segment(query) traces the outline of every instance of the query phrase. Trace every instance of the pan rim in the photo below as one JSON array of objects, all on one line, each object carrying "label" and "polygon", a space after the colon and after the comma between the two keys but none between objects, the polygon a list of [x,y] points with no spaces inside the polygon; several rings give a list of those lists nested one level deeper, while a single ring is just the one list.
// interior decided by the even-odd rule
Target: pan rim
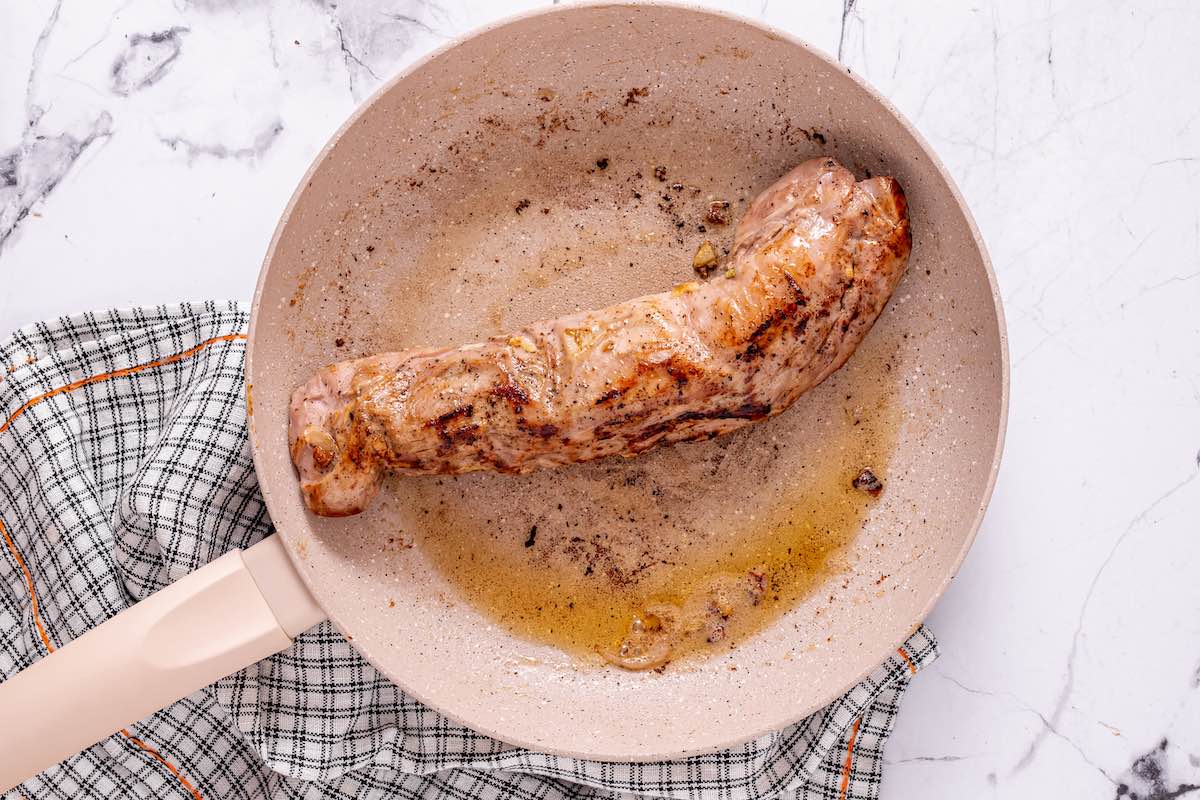
[{"label": "pan rim", "polygon": [[[393,87],[435,59],[466,42],[505,26],[539,17],[600,8],[665,8],[704,14],[755,28],[801,49],[832,68],[842,71],[896,120],[913,139],[943,181],[964,218],[983,265],[995,313],[1000,365],[1000,393],[996,436],[989,471],[968,530],[945,575],[930,596],[908,631],[898,640],[865,658],[867,666],[839,683],[836,691],[828,691],[792,708],[782,722],[763,729],[758,728],[694,748],[648,753],[597,752],[542,742],[524,733],[529,723],[519,724],[521,732],[501,731],[466,720],[410,688],[397,683],[406,693],[450,720],[497,740],[537,752],[595,761],[644,762],[672,760],[723,751],[795,723],[821,709],[866,678],[922,624],[945,593],[961,567],[980,530],[995,487],[1003,455],[1008,423],[1011,378],[1008,336],[1001,294],[987,247],[959,187],[923,134],[886,98],[862,78],[817,47],[787,31],[743,15],[678,0],[587,0],[567,6],[555,6],[518,12],[473,29],[440,45],[389,78],[355,109],[318,152],[283,209],[263,259],[252,302],[244,366],[244,379],[250,392],[259,311],[267,277],[282,234],[308,184],[346,133]],[[251,453],[256,472],[270,474],[252,416],[248,413]],[[290,545],[284,547],[298,574],[321,607],[320,587],[314,586],[299,554]],[[353,641],[354,650],[391,681],[390,671]],[[341,619],[325,609],[331,622],[342,635],[351,638]],[[270,514],[273,491],[260,480],[262,494]]]}]

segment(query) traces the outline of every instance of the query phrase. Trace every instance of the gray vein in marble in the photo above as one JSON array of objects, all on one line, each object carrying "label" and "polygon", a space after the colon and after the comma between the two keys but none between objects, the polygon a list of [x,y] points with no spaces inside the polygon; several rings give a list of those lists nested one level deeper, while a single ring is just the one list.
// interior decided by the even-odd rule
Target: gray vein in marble
[{"label": "gray vein in marble", "polygon": [[415,0],[387,0],[377,5],[363,5],[316,0],[326,11],[344,63],[350,92],[356,99],[390,72],[393,65],[409,52],[420,37],[429,36],[445,39],[451,35],[441,30],[449,17],[437,3]]},{"label": "gray vein in marble", "polygon": [[[996,699],[1006,699],[1011,701],[1021,710],[1032,715],[1038,719],[1042,726],[1038,735],[1040,739],[1050,733],[1072,748],[1080,757],[1086,763],[1115,785],[1116,781],[1104,769],[1094,762],[1076,742],[1059,730],[1057,723],[1052,721],[1026,701],[1012,692],[1004,691],[992,692],[967,686],[957,679],[935,667],[933,672],[963,691],[973,694]],[[1014,773],[1018,771],[1019,767],[1013,770]]]},{"label": "gray vein in marble", "polygon": [[335,31],[347,70],[349,87],[351,94],[356,96],[354,74],[351,64],[356,65],[365,71],[376,81],[380,80],[379,76],[357,55],[347,46],[346,38],[341,25],[335,21]]},{"label": "gray vein in marble", "polygon": [[992,150],[993,156],[998,150],[998,138],[1000,95],[1000,89],[999,22],[995,6],[992,6],[992,62],[993,80],[992,93],[993,97],[992,112]]},{"label": "gray vein in marble", "polygon": [[1055,14],[1052,1],[1048,0],[1047,5],[1047,13],[1045,21],[1045,25],[1047,33],[1047,43],[1046,60],[1048,68],[1050,83],[1051,98],[1057,101],[1057,86],[1056,71],[1054,67],[1053,53],[1054,53],[1053,21]]},{"label": "gray vein in marble", "polygon": [[[32,52],[30,72],[27,81],[25,103],[27,119],[31,128],[35,123],[33,101],[35,94],[36,82],[41,62],[51,34],[58,20],[62,5],[62,0],[57,0],[55,5],[36,41]],[[40,116],[40,109],[36,114]]]},{"label": "gray vein in marble", "polygon": [[54,134],[44,133],[39,125],[45,112],[43,108],[34,103],[39,70],[50,37],[57,23],[62,4],[60,0],[54,7],[36,41],[32,54],[30,71],[26,84],[25,108],[26,124],[18,146],[0,154],[0,250],[37,203],[47,197],[62,180],[82,154],[95,142],[111,134],[112,118],[106,110],[84,125],[81,132],[64,131]]},{"label": "gray vein in marble", "polygon": [[1137,758],[1118,783],[1114,797],[1118,800],[1128,797],[1132,800],[1173,800],[1200,789],[1200,785],[1188,783],[1180,783],[1169,789],[1165,756],[1168,742],[1164,737],[1155,748]]},{"label": "gray vein in marble", "polygon": [[133,4],[136,0],[126,0],[110,17],[103,32],[87,47],[77,55],[68,61],[63,66],[63,70],[76,64],[106,40],[111,33],[114,24],[119,16]]},{"label": "gray vein in marble", "polygon": [[426,33],[443,38],[449,38],[440,33],[427,23],[411,15],[393,13],[386,15],[394,21],[417,28]]},{"label": "gray vein in marble", "polygon": [[16,151],[0,156],[0,188],[5,188],[17,185],[17,178],[16,173],[18,161]]},{"label": "gray vein in marble", "polygon": [[1172,284],[1183,283],[1200,278],[1200,271],[1179,275],[1171,276],[1163,280],[1143,287],[1128,301],[1122,305],[1140,298],[1144,295]]},{"label": "gray vein in marble", "polygon": [[1046,735],[1052,732],[1060,735],[1058,729],[1063,714],[1068,706],[1074,688],[1076,661],[1086,616],[1097,586],[1118,551],[1127,538],[1145,522],[1153,511],[1189,484],[1199,475],[1200,471],[1193,471],[1189,476],[1159,496],[1132,518],[1115,541],[1108,554],[1094,575],[1085,594],[1078,616],[1066,662],[1065,678],[1053,710],[1048,718],[1042,717],[1045,725],[1034,738],[1021,758],[1013,768],[1012,773],[1019,772],[1032,762]]},{"label": "gray vein in marble", "polygon": [[0,250],[19,225],[29,214],[33,206],[50,194],[88,147],[98,140],[111,135],[112,118],[106,110],[96,118],[81,136],[66,131],[55,135],[37,133],[37,116],[16,149],[0,155],[0,175],[4,178],[0,188]]},{"label": "gray vein in marble", "polygon": [[251,144],[241,147],[231,147],[222,143],[196,142],[181,136],[159,137],[159,141],[175,151],[183,151],[187,156],[189,163],[202,156],[232,160],[261,158],[277,140],[284,129],[283,120],[277,119],[256,135]]},{"label": "gray vein in marble", "polygon": [[115,59],[111,68],[111,88],[116,95],[127,96],[157,83],[166,75],[172,64],[182,53],[182,36],[190,31],[188,27],[175,26],[168,29],[148,34],[135,34],[131,36],[127,50]]},{"label": "gray vein in marble", "polygon": [[273,8],[268,8],[265,17],[268,35],[268,44],[273,66],[277,69],[281,68],[278,54],[278,40],[273,18]]},{"label": "gray vein in marble", "polygon": [[892,761],[884,761],[889,765],[896,765],[910,763],[935,762],[954,762],[968,760],[975,756],[961,756],[947,755],[945,756],[918,756]]},{"label": "gray vein in marble", "polygon": [[848,18],[855,8],[857,0],[843,0],[843,5],[840,23],[840,28],[837,52],[837,59],[840,63],[843,59],[847,28],[847,24]]}]

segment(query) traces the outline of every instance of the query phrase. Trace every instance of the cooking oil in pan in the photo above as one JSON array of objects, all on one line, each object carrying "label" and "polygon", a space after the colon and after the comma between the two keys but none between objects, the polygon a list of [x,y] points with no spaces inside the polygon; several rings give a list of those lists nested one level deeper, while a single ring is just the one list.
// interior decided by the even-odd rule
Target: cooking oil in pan
[{"label": "cooking oil in pan", "polygon": [[848,565],[849,548],[877,500],[851,486],[853,478],[866,466],[887,482],[887,465],[895,444],[899,412],[885,359],[863,356],[775,418],[712,441],[662,448],[630,460],[612,459],[521,476],[478,474],[455,477],[408,478],[395,482],[401,503],[421,511],[417,545],[463,599],[518,636],[554,646],[588,659],[614,647],[648,606],[666,602],[686,608],[718,582],[762,569],[766,591],[757,605],[743,608],[723,622],[719,642],[693,635],[672,651],[672,660],[729,649],[818,590],[829,590]]}]

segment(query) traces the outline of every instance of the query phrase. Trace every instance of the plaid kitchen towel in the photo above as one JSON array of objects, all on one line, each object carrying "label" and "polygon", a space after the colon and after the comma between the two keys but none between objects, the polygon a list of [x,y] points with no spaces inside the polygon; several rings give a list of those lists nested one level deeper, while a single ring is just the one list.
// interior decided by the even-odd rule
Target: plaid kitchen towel
[{"label": "plaid kitchen towel", "polygon": [[[272,530],[250,460],[245,426],[242,371],[247,313],[235,303],[209,303],[87,314],[26,327],[0,347],[0,677],[8,677],[129,605],[229,550],[250,545]],[[822,711],[784,730],[721,753],[655,764],[597,763],[524,751],[458,726],[415,701],[381,676],[327,622],[302,635],[288,650],[195,693],[44,773],[8,794],[7,798],[455,798],[524,798],[530,800],[628,796],[750,798],[877,798],[884,746],[907,682],[937,655],[934,638],[922,627],[863,682]]]}]

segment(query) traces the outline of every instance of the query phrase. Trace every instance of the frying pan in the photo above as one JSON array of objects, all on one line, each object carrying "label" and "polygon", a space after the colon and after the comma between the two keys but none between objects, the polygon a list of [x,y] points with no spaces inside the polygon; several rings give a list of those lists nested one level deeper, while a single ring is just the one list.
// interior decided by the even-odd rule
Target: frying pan
[{"label": "frying pan", "polygon": [[[0,686],[0,716],[23,724],[0,726],[0,786],[6,787],[189,692],[286,647],[293,637],[327,616],[369,662],[419,700],[474,729],[519,746],[591,759],[657,760],[721,749],[797,721],[841,694],[905,640],[945,590],[977,532],[997,471],[1006,419],[1008,362],[1000,300],[983,244],[956,188],[926,143],[885,100],[839,65],[786,34],[720,13],[671,6],[604,4],[536,12],[487,28],[424,59],[385,86],[351,118],[320,154],[285,210],[265,260],[254,302],[247,355],[247,408],[256,469],[277,534],[245,551],[228,554],[77,639]],[[313,517],[303,508],[285,437],[291,389],[324,363],[376,351],[466,343],[525,322],[660,290],[689,277],[691,254],[702,239],[729,244],[725,227],[701,228],[695,203],[724,198],[739,212],[757,191],[797,162],[818,155],[832,155],[859,175],[892,174],[906,190],[915,238],[908,272],[878,323],[846,367],[779,416],[719,440],[520,477],[483,474],[398,480],[361,516],[338,520]],[[584,653],[537,608],[561,563],[531,560],[568,543],[671,548],[679,562],[747,538],[768,543],[802,529],[801,542],[823,541],[800,590],[738,646],[680,660],[661,672],[624,672]],[[887,484],[881,498],[831,517],[856,464],[874,467]],[[573,588],[595,610],[616,596]]]}]

